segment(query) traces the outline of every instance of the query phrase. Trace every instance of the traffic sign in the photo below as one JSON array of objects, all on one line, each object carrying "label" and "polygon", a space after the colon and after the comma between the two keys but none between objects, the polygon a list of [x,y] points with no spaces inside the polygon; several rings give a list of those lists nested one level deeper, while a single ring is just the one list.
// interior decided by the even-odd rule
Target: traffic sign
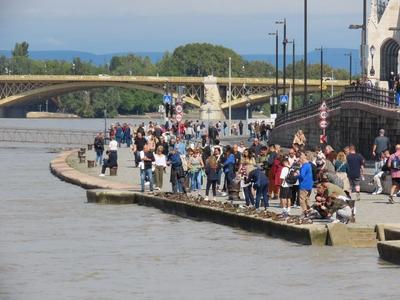
[{"label": "traffic sign", "polygon": [[327,128],[329,124],[328,121],[324,120],[320,120],[319,125],[321,129],[325,129]]},{"label": "traffic sign", "polygon": [[183,118],[182,114],[176,114],[176,118],[175,116],[177,122],[181,122]]},{"label": "traffic sign", "polygon": [[319,109],[321,110],[319,111],[327,111],[328,109],[328,108],[325,101],[323,101]]},{"label": "traffic sign", "polygon": [[183,108],[182,105],[178,104],[179,105],[176,105],[175,109],[177,114],[181,114],[183,112]]},{"label": "traffic sign", "polygon": [[320,114],[320,119],[324,120],[328,118],[329,115],[327,111],[321,111]]},{"label": "traffic sign", "polygon": [[281,95],[280,98],[280,103],[288,103],[289,99],[288,95]]},{"label": "traffic sign", "polygon": [[167,94],[166,93],[163,97],[163,102],[166,103],[170,104],[172,99],[172,96]]}]

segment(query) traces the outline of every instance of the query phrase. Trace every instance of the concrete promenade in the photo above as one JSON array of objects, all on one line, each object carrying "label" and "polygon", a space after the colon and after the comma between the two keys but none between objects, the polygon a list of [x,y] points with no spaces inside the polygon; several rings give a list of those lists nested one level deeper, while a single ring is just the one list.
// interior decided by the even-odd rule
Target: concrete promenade
[{"label": "concrete promenade", "polygon": [[[100,167],[88,168],[86,163],[79,163],[77,153],[68,158],[68,164],[78,171],[91,176],[96,177],[99,182],[118,184],[123,185],[125,189],[130,189],[136,191],[140,191],[140,182],[139,169],[134,167],[134,162],[133,153],[125,147],[118,149],[118,172],[117,176],[108,176],[108,169],[105,177],[97,177],[100,173]],[[400,198],[394,199],[399,203],[393,204],[388,204],[387,195],[373,195],[366,193],[362,193],[360,202],[356,202],[357,215],[356,213],[356,224],[374,226],[380,223],[400,223]],[[163,191],[167,192],[171,192],[171,186],[169,182],[170,174],[168,166],[167,172],[164,176],[164,180]],[[279,204],[279,200],[270,200],[270,210],[276,212],[280,212]],[[95,156],[94,151],[86,151],[86,159],[94,160]],[[293,208],[291,214],[297,214],[301,213],[299,209]],[[217,195],[217,200],[226,201],[228,198]],[[204,183],[201,193],[204,197],[205,191],[205,185]],[[244,200],[236,203],[244,204]],[[146,191],[149,189],[146,186]]]}]

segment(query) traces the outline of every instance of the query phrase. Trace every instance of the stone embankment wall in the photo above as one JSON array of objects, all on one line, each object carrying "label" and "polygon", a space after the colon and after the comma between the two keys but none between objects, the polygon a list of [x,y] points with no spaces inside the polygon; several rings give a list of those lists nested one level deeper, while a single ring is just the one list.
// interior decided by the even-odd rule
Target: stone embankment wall
[{"label": "stone embankment wall", "polygon": [[[333,146],[337,150],[343,149],[346,145],[355,144],[359,152],[363,154],[366,159],[371,159],[372,146],[374,139],[378,134],[379,129],[384,128],[387,136],[391,137],[392,147],[400,140],[400,114],[395,110],[386,109],[371,105],[367,103],[353,102],[342,102],[340,108],[333,110],[329,112],[329,126],[326,131],[328,138],[328,144]],[[322,131],[319,127],[319,115],[314,115],[293,122],[289,122],[283,125],[278,126],[271,132],[271,142],[286,147],[290,147],[293,140],[294,135],[299,129],[303,130],[307,139],[307,147],[311,149],[320,144],[319,139]]]}]

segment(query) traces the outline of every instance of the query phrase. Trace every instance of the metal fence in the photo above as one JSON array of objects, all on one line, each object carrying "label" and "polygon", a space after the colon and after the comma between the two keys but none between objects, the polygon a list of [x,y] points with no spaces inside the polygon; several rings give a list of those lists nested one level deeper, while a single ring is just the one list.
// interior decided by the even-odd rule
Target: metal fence
[{"label": "metal fence", "polygon": [[[345,88],[344,92],[332,98],[326,99],[325,101],[330,111],[331,110],[336,109],[340,107],[342,102],[362,102],[371,104],[382,108],[391,109],[395,109],[397,106],[395,102],[395,92],[377,88],[361,86],[349,86]],[[275,122],[275,127],[291,122],[314,116],[318,114],[322,101],[320,101],[278,116]]]},{"label": "metal fence", "polygon": [[83,145],[92,144],[97,133],[96,131],[62,130],[64,129],[37,129],[15,128],[0,128],[0,142],[15,142],[36,143],[55,144],[78,145]]}]

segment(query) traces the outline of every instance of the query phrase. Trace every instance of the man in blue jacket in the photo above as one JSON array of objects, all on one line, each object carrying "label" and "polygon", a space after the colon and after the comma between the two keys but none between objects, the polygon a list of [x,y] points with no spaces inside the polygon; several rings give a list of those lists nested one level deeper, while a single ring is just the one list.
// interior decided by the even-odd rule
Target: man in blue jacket
[{"label": "man in blue jacket", "polygon": [[299,182],[299,192],[300,206],[302,210],[304,215],[306,215],[308,210],[310,209],[310,197],[313,185],[314,184],[313,179],[312,168],[311,163],[304,152],[303,151],[300,155],[300,161],[301,165],[299,177],[298,176]]}]

